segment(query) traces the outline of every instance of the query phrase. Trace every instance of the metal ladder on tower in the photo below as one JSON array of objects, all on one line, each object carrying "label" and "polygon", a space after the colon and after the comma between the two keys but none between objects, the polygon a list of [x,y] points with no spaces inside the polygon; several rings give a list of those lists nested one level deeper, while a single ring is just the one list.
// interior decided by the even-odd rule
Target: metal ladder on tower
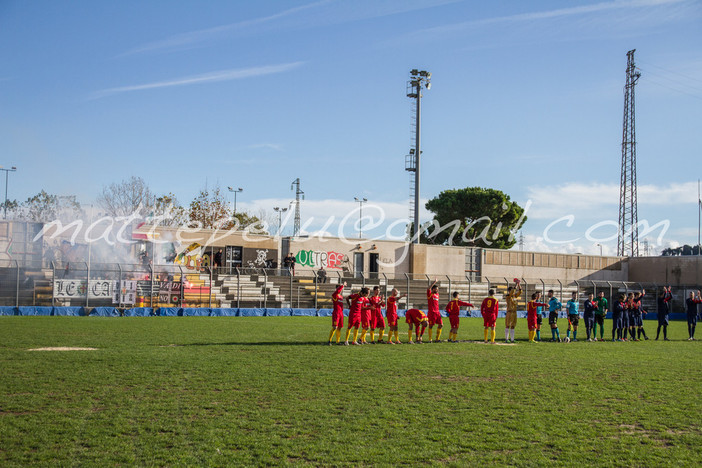
[{"label": "metal ladder on tower", "polygon": [[[409,153],[405,157],[405,169],[409,174],[409,219],[412,224],[414,217],[415,183],[416,161],[415,150],[416,152],[416,133],[417,129],[416,124],[416,107],[414,102],[410,101],[410,148]],[[410,98],[414,89],[408,82],[408,89],[407,93]]]}]

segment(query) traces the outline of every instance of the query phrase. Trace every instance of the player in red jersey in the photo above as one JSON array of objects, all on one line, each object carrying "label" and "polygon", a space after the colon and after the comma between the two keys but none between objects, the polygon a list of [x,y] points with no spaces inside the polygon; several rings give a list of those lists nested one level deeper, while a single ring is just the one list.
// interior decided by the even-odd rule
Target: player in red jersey
[{"label": "player in red jersey", "polygon": [[340,344],[341,331],[344,325],[344,317],[343,313],[344,305],[344,299],[342,293],[343,289],[346,285],[346,281],[342,284],[337,286],[336,290],[332,295],[333,306],[332,319],[332,328],[329,335],[329,345],[332,345],[332,341],[335,334],[336,334],[336,343]]},{"label": "player in red jersey", "polygon": [[355,329],[352,343],[355,345],[361,344],[357,341],[359,325],[361,325],[361,315],[364,310],[369,311],[371,306],[369,300],[368,302],[369,289],[364,287],[360,291],[359,293],[353,294],[346,298],[349,308],[348,326],[346,334],[345,345],[349,345],[349,339],[351,328]]},{"label": "player in red jersey", "polygon": [[452,295],[453,299],[448,303],[445,309],[448,315],[451,327],[448,342],[457,342],[457,335],[460,322],[459,314],[460,312],[460,307],[473,307],[473,305],[469,303],[458,300],[459,292],[455,291]]},{"label": "player in red jersey", "polygon": [[371,322],[373,315],[372,311],[372,307],[370,303],[370,298],[369,296],[370,292],[369,288],[364,287],[362,290],[364,289],[368,291],[368,294],[366,294],[366,298],[368,301],[368,307],[363,307],[361,310],[361,335],[360,344],[368,344],[366,337],[369,330],[371,326]]},{"label": "player in red jersey", "polygon": [[532,300],[527,303],[527,318],[529,342],[536,343],[535,338],[537,331],[538,323],[539,307],[546,307],[549,305],[545,303],[538,302],[539,295],[541,294],[537,292],[532,294],[531,298]]},{"label": "player in red jersey", "polygon": [[422,337],[426,328],[428,324],[428,319],[426,314],[422,311],[418,309],[410,309],[406,311],[406,322],[409,326],[408,335],[408,342],[413,345],[412,336],[412,330],[414,326],[415,332],[417,343],[422,343]]},{"label": "player in red jersey", "polygon": [[433,283],[427,291],[428,310],[427,317],[428,315],[429,339],[430,344],[432,341],[433,326],[437,324],[437,329],[436,342],[440,342],[440,338],[443,325],[442,317],[441,317],[439,305],[439,288],[437,284],[437,279],[435,278]]},{"label": "player in red jersey", "polygon": [[384,334],[385,325],[385,321],[382,313],[382,309],[385,305],[384,297],[380,295],[380,287],[376,285],[373,289],[373,294],[369,299],[372,306],[370,323],[371,331],[371,342],[375,342],[375,332],[376,328],[380,329],[378,337],[378,343],[382,343]]},{"label": "player in red jersey", "polygon": [[397,301],[405,295],[399,295],[399,291],[395,288],[393,288],[390,295],[386,301],[386,316],[389,330],[388,337],[388,343],[393,345],[393,334],[398,345],[402,343],[399,341],[398,330]]},{"label": "player in red jersey", "polygon": [[495,343],[495,337],[496,333],[495,329],[498,312],[498,301],[494,296],[495,292],[492,288],[489,291],[489,296],[483,300],[481,307],[481,313],[484,319],[484,340],[486,344],[488,341],[488,334],[491,330],[491,343]]}]

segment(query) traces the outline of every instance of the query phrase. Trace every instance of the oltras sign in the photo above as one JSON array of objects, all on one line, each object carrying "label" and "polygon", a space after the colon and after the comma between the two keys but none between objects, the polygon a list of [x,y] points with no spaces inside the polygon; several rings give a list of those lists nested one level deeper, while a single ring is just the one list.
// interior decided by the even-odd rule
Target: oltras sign
[{"label": "oltras sign", "polygon": [[308,250],[300,250],[296,255],[296,262],[298,265],[316,268],[317,267],[322,267],[332,269],[341,269],[345,257],[342,253],[330,251],[329,252]]}]

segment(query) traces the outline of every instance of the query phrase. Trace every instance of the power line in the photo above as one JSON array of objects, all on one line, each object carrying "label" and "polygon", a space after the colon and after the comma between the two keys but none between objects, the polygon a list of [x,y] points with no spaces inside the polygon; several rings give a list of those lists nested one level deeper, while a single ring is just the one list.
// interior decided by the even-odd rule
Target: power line
[{"label": "power line", "polygon": [[701,83],[702,83],[702,79],[697,78],[680,73],[651,63],[639,60],[639,62],[659,69],[669,73],[672,74],[680,76],[689,80],[697,81]]},{"label": "power line", "polygon": [[[690,93],[686,91],[672,87],[666,84],[660,82],[653,79],[647,78],[646,82],[651,82],[657,85],[670,90],[676,92],[692,97],[699,99],[702,99],[702,96]],[[702,89],[700,92],[702,93]]]}]

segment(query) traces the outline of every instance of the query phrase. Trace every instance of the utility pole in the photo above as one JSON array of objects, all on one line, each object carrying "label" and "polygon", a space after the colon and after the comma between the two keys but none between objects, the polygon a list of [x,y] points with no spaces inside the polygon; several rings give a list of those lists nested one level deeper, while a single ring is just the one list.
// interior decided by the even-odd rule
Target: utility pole
[{"label": "utility pole", "polygon": [[418,244],[419,240],[420,225],[419,216],[420,205],[419,201],[420,195],[420,159],[421,155],[420,138],[421,112],[421,106],[422,88],[429,90],[431,87],[431,73],[414,69],[410,71],[410,79],[407,84],[407,96],[416,100],[416,105],[413,110],[413,120],[412,127],[414,139],[413,145],[410,149],[409,153],[405,158],[405,169],[409,172],[414,172],[414,181],[410,180],[410,217],[413,221],[412,242]]},{"label": "utility pole", "polygon": [[698,178],[698,255],[702,256],[702,247],[701,238],[700,234],[702,229],[702,198],[700,192],[700,181]]},{"label": "utility pole", "polygon": [[5,193],[4,212],[4,219],[7,219],[7,215],[8,195],[8,185],[9,177],[8,179],[9,172],[14,172],[18,169],[14,166],[13,166],[9,169],[5,169],[0,166],[0,171],[5,171],[6,175]]},{"label": "utility pole", "polygon": [[359,210],[360,208],[359,215],[359,239],[362,239],[362,214],[363,204],[368,202],[366,201],[369,201],[365,198],[360,199],[354,196],[354,200],[359,203]]},{"label": "utility pole", "polygon": [[293,181],[291,186],[291,190],[295,189],[296,196],[295,205],[295,215],[294,222],[293,237],[299,236],[300,232],[300,217],[301,219],[300,210],[300,201],[304,199],[304,192],[300,188],[300,179],[298,178]]},{"label": "utility pole", "polygon": [[287,207],[275,207],[273,208],[278,214],[278,229],[277,234],[279,238],[281,236],[282,222],[282,214],[289,210],[288,209]]},{"label": "utility pole", "polygon": [[620,193],[618,247],[617,255],[635,257],[639,255],[637,198],[636,159],[635,116],[635,86],[641,74],[637,69],[634,62],[634,50],[627,51],[627,61],[623,125]]},{"label": "utility pole", "polygon": [[233,214],[236,214],[236,207],[237,201],[236,203],[237,197],[237,193],[239,193],[243,192],[243,188],[240,187],[236,189],[235,190],[232,186],[228,187],[229,192],[232,192],[234,195],[234,199]]}]

